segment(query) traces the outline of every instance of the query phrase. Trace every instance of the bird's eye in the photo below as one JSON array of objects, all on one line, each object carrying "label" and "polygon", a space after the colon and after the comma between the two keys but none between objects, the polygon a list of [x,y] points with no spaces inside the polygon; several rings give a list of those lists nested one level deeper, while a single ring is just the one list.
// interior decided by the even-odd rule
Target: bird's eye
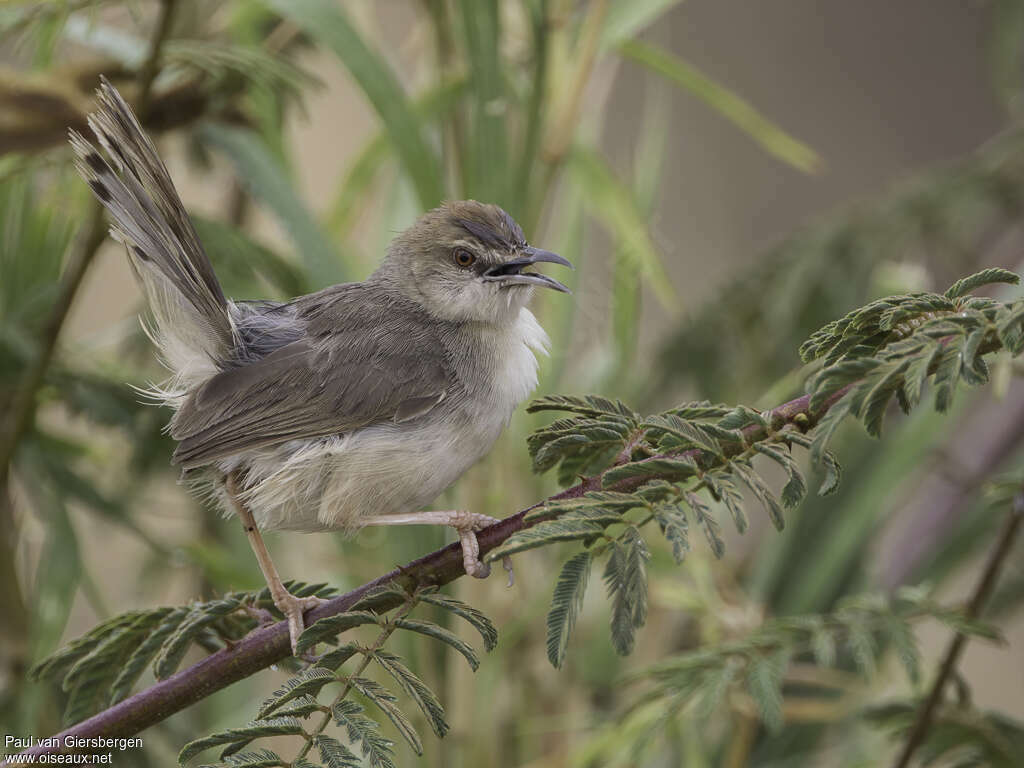
[{"label": "bird's eye", "polygon": [[467,250],[463,249],[456,249],[453,253],[453,259],[456,265],[462,268],[467,268],[473,265],[477,257]]}]

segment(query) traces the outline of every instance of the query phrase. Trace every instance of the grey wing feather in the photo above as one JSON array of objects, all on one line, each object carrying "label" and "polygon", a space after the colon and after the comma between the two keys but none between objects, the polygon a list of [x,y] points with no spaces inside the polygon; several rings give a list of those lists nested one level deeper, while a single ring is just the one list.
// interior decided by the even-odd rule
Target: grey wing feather
[{"label": "grey wing feather", "polygon": [[252,363],[227,370],[210,379],[189,397],[171,422],[171,435],[180,442],[173,458],[188,470],[246,450],[298,439],[335,435],[388,420],[403,421],[423,415],[444,399],[454,382],[444,349],[432,325],[417,319],[416,310],[403,301],[364,284],[348,284],[296,300],[296,322],[304,324],[305,336]]}]

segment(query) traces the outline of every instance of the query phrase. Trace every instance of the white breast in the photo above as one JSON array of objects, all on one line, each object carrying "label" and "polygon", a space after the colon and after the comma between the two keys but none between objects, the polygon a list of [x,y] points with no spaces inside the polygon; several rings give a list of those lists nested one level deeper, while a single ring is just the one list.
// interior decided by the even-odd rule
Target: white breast
[{"label": "white breast", "polygon": [[523,308],[515,322],[509,328],[491,328],[486,331],[482,346],[493,351],[492,365],[493,375],[490,384],[491,402],[487,404],[506,414],[504,418],[505,424],[518,405],[524,401],[537,386],[537,372],[538,364],[535,353],[547,354],[550,343],[549,338],[529,309]]}]

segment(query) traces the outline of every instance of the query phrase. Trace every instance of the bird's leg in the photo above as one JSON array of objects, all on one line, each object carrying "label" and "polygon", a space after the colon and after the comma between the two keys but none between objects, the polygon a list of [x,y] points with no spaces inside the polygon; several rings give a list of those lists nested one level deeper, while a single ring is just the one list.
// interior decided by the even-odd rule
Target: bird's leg
[{"label": "bird's leg", "polygon": [[272,599],[275,605],[284,615],[288,622],[292,652],[297,656],[296,649],[297,641],[304,628],[304,612],[321,604],[326,601],[316,596],[298,597],[288,592],[284,586],[262,538],[251,511],[241,499],[239,485],[235,473],[231,473],[225,479],[226,491],[244,528],[268,587]]},{"label": "bird's leg", "polygon": [[[490,573],[490,565],[479,561],[479,544],[475,532],[501,521],[490,516],[457,510],[444,510],[372,516],[366,520],[366,525],[434,524],[451,526],[457,531],[462,549],[464,567],[467,574],[476,578],[486,578]],[[511,558],[505,555],[502,559],[503,567],[508,574],[508,586],[512,586],[514,582]]]}]

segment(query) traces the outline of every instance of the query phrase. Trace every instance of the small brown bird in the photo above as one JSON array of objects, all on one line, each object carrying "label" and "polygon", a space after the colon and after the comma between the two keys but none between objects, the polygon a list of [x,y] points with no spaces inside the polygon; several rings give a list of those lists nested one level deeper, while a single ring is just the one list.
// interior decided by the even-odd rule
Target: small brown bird
[{"label": "small brown bird", "polygon": [[99,93],[99,110],[88,120],[108,160],[77,132],[70,133],[79,170],[112,218],[112,235],[127,246],[129,261],[149,303],[152,321],[147,329],[172,375],[153,394],[175,410],[168,429],[178,444],[172,460],[243,522],[274,601],[289,622],[293,650],[303,627],[303,613],[320,600],[294,597],[284,588],[259,532],[269,530],[354,532],[366,525],[442,524],[458,530],[466,573],[483,579],[490,568],[481,562],[475,532],[497,520],[465,511],[420,511],[490,449],[516,408],[537,385],[535,352],[547,350],[548,338],[526,306],[536,286],[569,292],[561,282],[526,269],[541,261],[571,266],[567,259],[528,245],[518,224],[498,206],[469,201],[447,203],[429,212],[393,241],[381,266],[365,282],[341,284],[286,302],[227,300],[166,169],[126,103],[105,79]]}]

